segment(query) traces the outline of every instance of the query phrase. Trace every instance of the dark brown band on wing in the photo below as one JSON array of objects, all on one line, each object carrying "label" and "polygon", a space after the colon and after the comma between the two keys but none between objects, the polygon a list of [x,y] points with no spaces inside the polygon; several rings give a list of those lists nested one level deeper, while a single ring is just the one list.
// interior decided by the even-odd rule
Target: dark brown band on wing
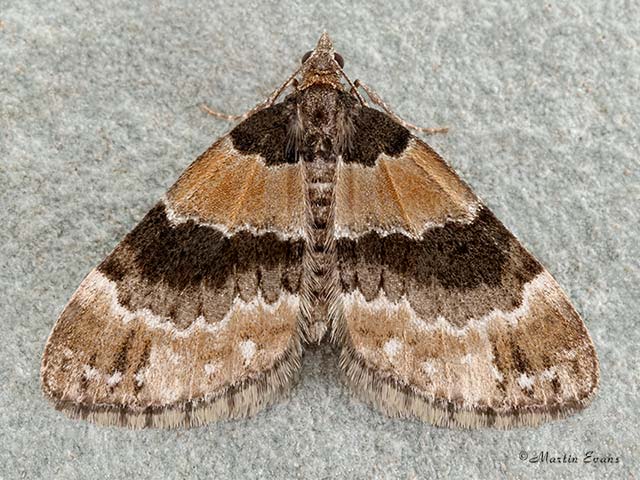
[{"label": "dark brown band on wing", "polygon": [[383,112],[369,107],[364,106],[353,108],[350,115],[352,126],[349,139],[345,144],[345,150],[342,154],[343,160],[347,163],[357,163],[367,166],[374,166],[380,154],[384,153],[390,156],[396,156],[402,153],[407,147],[410,137],[410,132],[405,128],[396,122],[388,115]]},{"label": "dark brown band on wing", "polygon": [[218,319],[223,317],[236,295],[249,302],[258,292],[270,303],[276,301],[282,291],[296,293],[299,289],[302,266],[303,241],[283,241],[273,233],[254,235],[250,232],[242,231],[228,237],[213,227],[201,225],[192,220],[173,226],[167,218],[164,205],[160,203],[130,232],[109,257],[99,265],[98,270],[118,285],[119,301],[132,310],[148,308],[154,313],[172,317],[179,323],[189,324],[198,315],[206,313],[208,318]]},{"label": "dark brown band on wing", "polygon": [[248,118],[233,129],[230,133],[235,149],[245,154],[258,154],[263,158],[266,165],[271,166],[286,163],[296,163],[298,159],[289,134],[291,124],[295,117],[295,103],[292,96],[284,101],[259,111]]},{"label": "dark brown band on wing", "polygon": [[393,234],[382,237],[377,232],[370,232],[355,239],[342,238],[337,241],[338,265],[343,292],[359,290],[369,302],[383,292],[390,301],[397,301],[402,297],[407,298],[416,312],[423,318],[437,318],[440,314],[453,323],[462,326],[471,318],[477,318],[497,307],[509,311],[521,302],[523,285],[542,271],[542,267],[519,243],[489,210],[482,207],[474,221],[469,224],[453,222],[427,230],[419,241],[401,234]]},{"label": "dark brown band on wing", "polygon": [[282,102],[259,111],[248,118],[231,131],[230,135],[235,149],[244,154],[259,154],[268,166],[298,162],[301,148],[312,152],[316,151],[316,144],[333,145],[334,153],[341,155],[345,162],[373,166],[381,153],[396,157],[405,150],[411,136],[409,131],[383,112],[359,104],[353,95],[328,87],[312,88],[291,95]]},{"label": "dark brown band on wing", "polygon": [[[428,284],[433,281],[447,288],[454,289],[471,289],[483,284],[495,287],[501,283],[504,269],[508,261],[513,237],[488,209],[483,207],[473,222],[469,224],[453,222],[427,230],[419,241],[398,233],[382,236],[376,232],[369,232],[355,239],[341,238],[336,241],[341,270],[347,271],[355,267],[354,263],[374,265],[403,274],[421,284]],[[518,272],[524,284],[541,271],[541,266],[531,257]],[[346,291],[350,291],[358,286],[353,281],[343,280]]]}]

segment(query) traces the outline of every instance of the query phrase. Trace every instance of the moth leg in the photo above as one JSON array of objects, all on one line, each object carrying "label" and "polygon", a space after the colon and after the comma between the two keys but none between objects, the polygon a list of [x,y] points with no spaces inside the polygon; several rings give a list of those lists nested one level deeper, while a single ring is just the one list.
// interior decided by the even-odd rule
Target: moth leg
[{"label": "moth leg", "polygon": [[256,113],[266,108],[270,107],[273,101],[270,96],[268,99],[261,103],[256,106],[250,110],[240,115],[228,114],[215,110],[209,107],[205,104],[201,104],[201,110],[208,114],[227,121],[235,122],[242,121]]},{"label": "moth leg", "polygon": [[240,115],[227,114],[213,109],[209,107],[205,104],[201,104],[201,110],[209,115],[228,121],[236,121],[244,117],[244,114]]},{"label": "moth leg", "polygon": [[256,113],[264,109],[272,106],[280,95],[284,92],[285,89],[291,85],[295,89],[298,85],[298,81],[296,78],[301,68],[298,68],[281,86],[274,90],[270,96],[262,102],[250,110],[240,115],[225,114],[225,113],[212,109],[205,104],[200,107],[207,114],[229,121],[242,121]]},{"label": "moth leg", "polygon": [[353,95],[360,101],[361,105],[366,106],[366,102],[357,89],[357,85],[353,82],[351,80],[338,64],[336,66],[339,71],[344,78],[351,87],[350,92]]},{"label": "moth leg", "polygon": [[358,86],[363,89],[372,102],[380,107],[396,121],[406,128],[423,132],[428,135],[443,133],[447,133],[449,129],[448,127],[435,127],[437,128],[420,127],[408,122],[401,118],[387,106],[378,94],[370,87],[359,80],[354,81],[354,86],[357,90]]}]

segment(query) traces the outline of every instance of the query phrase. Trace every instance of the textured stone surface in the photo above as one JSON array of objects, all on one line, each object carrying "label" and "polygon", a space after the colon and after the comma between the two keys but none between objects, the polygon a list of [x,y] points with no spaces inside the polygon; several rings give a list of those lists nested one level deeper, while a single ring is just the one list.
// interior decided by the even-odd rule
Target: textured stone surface
[{"label": "textured stone surface", "polygon": [[[338,0],[293,2],[258,8],[259,2],[233,2],[220,7],[198,0],[175,2],[0,0],[0,285],[1,356],[0,381],[0,478],[446,478],[504,477],[509,478],[630,478],[638,469],[638,343],[640,162],[637,127],[640,123],[640,9],[635,2],[612,1],[556,2],[464,2],[376,1],[356,5]],[[147,211],[187,165],[230,125],[203,114],[197,106],[203,102],[235,114],[251,108],[285,79],[326,27],[346,61],[346,72],[372,86],[400,115],[423,126],[452,126],[451,133],[428,140],[557,278],[583,315],[601,358],[602,386],[594,404],[582,414],[532,430],[468,432],[435,428],[415,422],[388,419],[355,401],[338,383],[334,354],[326,347],[307,353],[301,381],[289,400],[246,421],[226,422],[188,431],[124,431],[72,421],[52,409],[41,396],[38,381],[39,359],[54,320],[83,277]],[[533,464],[519,459],[519,451],[577,455],[579,464]],[[582,456],[587,451],[621,457],[616,465],[583,465]]]}]

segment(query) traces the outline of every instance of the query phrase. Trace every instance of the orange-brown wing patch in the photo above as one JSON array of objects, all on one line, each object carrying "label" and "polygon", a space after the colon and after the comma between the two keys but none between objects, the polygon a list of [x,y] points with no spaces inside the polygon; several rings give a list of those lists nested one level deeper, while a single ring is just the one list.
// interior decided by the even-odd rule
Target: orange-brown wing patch
[{"label": "orange-brown wing patch", "polygon": [[478,200],[469,188],[431,148],[416,138],[411,138],[405,150],[397,156],[391,156],[381,153],[373,166],[356,163],[339,163],[336,187],[336,223],[335,230],[338,237],[356,237],[371,231],[392,233],[401,232],[413,237],[418,237],[428,228],[451,221],[468,222],[474,218],[478,205]]},{"label": "orange-brown wing patch", "polygon": [[288,238],[301,238],[304,230],[304,194],[302,170],[299,163],[267,166],[259,154],[243,154],[235,149],[231,139],[228,135],[217,142],[194,162],[167,193],[166,204],[175,219],[186,218],[196,218],[201,222],[217,226],[226,232],[233,232],[244,229],[259,232],[275,232]]}]

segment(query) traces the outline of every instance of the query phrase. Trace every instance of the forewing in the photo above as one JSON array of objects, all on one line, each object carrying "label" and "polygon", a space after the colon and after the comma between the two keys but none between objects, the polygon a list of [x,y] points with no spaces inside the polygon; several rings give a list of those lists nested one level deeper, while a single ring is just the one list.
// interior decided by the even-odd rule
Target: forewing
[{"label": "forewing", "polygon": [[341,365],[351,386],[365,399],[388,414],[398,416],[416,416],[436,425],[470,427],[532,425],[568,414],[587,405],[597,389],[599,372],[596,352],[585,325],[553,277],[532,256],[429,146],[396,126],[384,113],[376,112],[378,120],[360,125],[369,132],[354,131],[354,141],[367,136],[376,153],[375,160],[359,161],[357,155],[346,156],[340,165],[336,190],[336,243],[341,289],[338,306],[342,311],[334,333],[342,346]]},{"label": "forewing", "polygon": [[[298,165],[287,164],[272,168],[269,156],[285,153],[287,114],[273,107],[246,121],[207,150],[185,172],[165,196],[124,239],[106,259],[85,278],[58,319],[46,347],[42,365],[42,388],[58,407],[71,415],[106,424],[166,427],[199,425],[211,419],[249,415],[280,397],[294,378],[300,362],[299,291],[304,246],[302,236],[304,218],[302,177]],[[269,138],[270,151],[254,146],[263,138]],[[257,121],[270,131],[260,132],[246,126]]]}]

